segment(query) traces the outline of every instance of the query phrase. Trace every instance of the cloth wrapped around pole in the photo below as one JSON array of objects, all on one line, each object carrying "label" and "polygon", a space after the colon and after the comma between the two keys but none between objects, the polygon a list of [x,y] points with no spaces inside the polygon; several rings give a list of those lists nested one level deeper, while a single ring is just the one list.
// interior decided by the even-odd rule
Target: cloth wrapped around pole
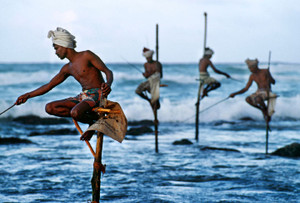
[{"label": "cloth wrapped around pole", "polygon": [[111,111],[106,115],[102,116],[84,132],[91,131],[97,131],[102,133],[121,143],[124,139],[126,134],[127,128],[127,120],[125,115],[119,103],[107,100],[105,100],[105,104],[103,107],[106,109],[110,109]]}]

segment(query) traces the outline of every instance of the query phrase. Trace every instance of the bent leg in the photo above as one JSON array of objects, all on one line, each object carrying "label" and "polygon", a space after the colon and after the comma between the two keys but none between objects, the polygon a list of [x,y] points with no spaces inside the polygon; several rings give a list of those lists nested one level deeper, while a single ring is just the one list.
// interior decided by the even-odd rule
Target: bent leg
[{"label": "bent leg", "polygon": [[218,82],[216,82],[214,83],[208,84],[204,89],[202,94],[202,98],[206,96],[208,96],[208,92],[209,92],[216,89],[220,87],[222,85]]},{"label": "bent leg", "polygon": [[256,108],[257,108],[262,111],[263,115],[267,122],[269,122],[271,118],[270,117],[268,114],[267,107],[264,102],[263,98],[259,96],[257,96],[253,98],[250,97],[252,96],[249,96],[246,98],[246,102],[250,104],[252,106]]},{"label": "bent leg", "polygon": [[137,94],[144,99],[150,102],[150,98],[143,92],[146,91],[150,92],[150,85],[148,81],[144,81],[146,82],[141,83],[137,88],[135,91],[136,95]]},{"label": "bent leg", "polygon": [[[96,121],[99,117],[97,113],[92,111],[92,108],[96,105],[91,105],[89,101],[84,101],[84,100],[72,108],[71,113],[70,113],[72,118],[77,121],[91,125]],[[81,135],[80,140],[85,140],[89,141],[93,135],[94,135],[95,131],[87,131]]]},{"label": "bent leg", "polygon": [[92,111],[92,109],[94,106],[95,105],[90,105],[89,102],[82,100],[84,101],[82,101],[74,106],[71,110],[70,112],[70,116],[77,121],[84,123],[90,124],[90,125],[94,123],[94,120],[98,119],[98,115],[97,113]]},{"label": "bent leg", "polygon": [[70,113],[72,108],[76,105],[76,103],[72,101],[67,99],[63,99],[63,100],[54,101],[47,104],[46,103],[45,109],[48,114],[57,116],[62,117],[71,117]]}]

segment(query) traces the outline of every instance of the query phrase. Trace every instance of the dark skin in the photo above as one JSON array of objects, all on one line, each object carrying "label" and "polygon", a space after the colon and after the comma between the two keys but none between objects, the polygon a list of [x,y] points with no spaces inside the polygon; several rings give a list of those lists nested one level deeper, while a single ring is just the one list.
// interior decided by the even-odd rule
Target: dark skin
[{"label": "dark skin", "polygon": [[[42,95],[48,92],[52,89],[66,80],[70,76],[74,77],[80,84],[83,91],[88,90],[94,88],[101,88],[103,96],[105,97],[110,93],[111,89],[110,87],[113,81],[113,76],[112,71],[109,70],[99,57],[90,51],[86,51],[78,52],[73,49],[67,48],[54,44],[53,45],[54,49],[57,56],[62,60],[66,58],[69,60],[69,63],[65,64],[61,69],[50,81],[50,82],[30,92],[24,94],[18,97],[15,104],[19,105],[26,102],[30,98]],[[82,101],[77,104],[66,99],[51,102],[46,105],[46,112],[51,115],[62,117],[71,117],[76,120],[85,123],[92,124],[93,120],[97,118],[95,114],[92,113],[92,108],[86,101]],[[86,133],[81,136],[80,140],[89,140],[95,132],[89,132],[91,133]],[[105,83],[103,78],[101,72],[105,73],[107,82]]]},{"label": "dark skin", "polygon": [[[254,81],[257,85],[258,89],[263,89],[269,91],[271,90],[271,84],[275,84],[275,81],[268,69],[259,69],[257,65],[252,66],[248,67],[251,73],[252,73],[249,77],[249,79],[245,87],[237,92],[231,93],[229,97],[234,98],[235,95],[241,94],[245,92],[249,89],[253,82]],[[252,106],[261,110],[264,116],[268,122],[269,122],[271,118],[268,114],[267,106],[266,105],[262,97],[257,97],[255,102],[252,101],[249,96],[246,98],[246,102],[250,104]]]},{"label": "dark skin", "polygon": [[[215,72],[219,74],[221,74],[227,77],[228,78],[230,78],[230,75],[217,69],[213,64],[210,59],[213,56],[211,55],[204,55],[204,56],[201,60],[200,58],[199,67],[199,71],[202,72],[207,72],[208,67],[210,66],[213,70]],[[208,92],[209,92],[220,87],[222,85],[219,83],[214,83],[216,84],[208,85],[204,88],[202,95],[202,99],[204,96],[208,96]]]},{"label": "dark skin", "polygon": [[[162,70],[162,66],[160,62],[157,62],[152,59],[152,56],[146,58],[147,62],[144,64],[145,72],[143,74],[144,77],[147,78],[149,77],[156,72],[159,72],[162,79],[163,74]],[[150,97],[149,99],[148,96],[142,93],[138,95],[145,99],[151,103]],[[159,103],[156,104],[156,108],[159,108]]]}]

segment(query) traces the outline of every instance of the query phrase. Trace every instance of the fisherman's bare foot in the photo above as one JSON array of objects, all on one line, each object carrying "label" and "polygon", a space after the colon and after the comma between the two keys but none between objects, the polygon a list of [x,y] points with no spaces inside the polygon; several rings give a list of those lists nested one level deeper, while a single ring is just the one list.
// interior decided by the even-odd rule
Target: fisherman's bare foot
[{"label": "fisherman's bare foot", "polygon": [[271,117],[267,115],[264,117],[265,121],[269,123],[271,121]]},{"label": "fisherman's bare foot", "polygon": [[201,97],[202,100],[204,97],[208,97],[208,96],[207,92],[203,92],[202,96]]},{"label": "fisherman's bare foot", "polygon": [[89,141],[92,137],[94,135],[95,131],[86,131],[85,134],[84,132],[80,138],[80,140],[85,141]]},{"label": "fisherman's bare foot", "polygon": [[271,120],[271,116],[269,116],[267,112],[263,112],[263,115],[266,122],[269,123]]}]

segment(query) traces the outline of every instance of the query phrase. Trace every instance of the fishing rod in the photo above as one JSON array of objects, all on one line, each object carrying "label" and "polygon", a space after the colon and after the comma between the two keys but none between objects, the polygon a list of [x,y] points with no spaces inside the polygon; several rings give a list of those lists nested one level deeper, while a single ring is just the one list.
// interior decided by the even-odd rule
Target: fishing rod
[{"label": "fishing rod", "polygon": [[241,80],[230,77],[231,78],[227,78],[238,82],[244,83],[243,82],[242,80],[241,82]]},{"label": "fishing rod", "polygon": [[141,73],[143,73],[140,69],[133,64],[127,61],[125,58],[121,57],[123,60],[127,62],[127,64],[139,71]]},{"label": "fishing rod", "polygon": [[3,114],[12,108],[17,104],[15,102],[14,104],[2,112],[0,114],[1,116]]},{"label": "fishing rod", "polygon": [[227,97],[223,99],[208,107],[200,111],[199,113],[201,113],[217,105],[218,104],[223,102],[230,98],[231,97]]},{"label": "fishing rod", "polygon": [[[227,78],[238,82],[244,83],[243,82],[242,80],[241,82],[241,80],[230,77],[231,78]],[[196,79],[196,81],[200,81],[200,79]]]}]

